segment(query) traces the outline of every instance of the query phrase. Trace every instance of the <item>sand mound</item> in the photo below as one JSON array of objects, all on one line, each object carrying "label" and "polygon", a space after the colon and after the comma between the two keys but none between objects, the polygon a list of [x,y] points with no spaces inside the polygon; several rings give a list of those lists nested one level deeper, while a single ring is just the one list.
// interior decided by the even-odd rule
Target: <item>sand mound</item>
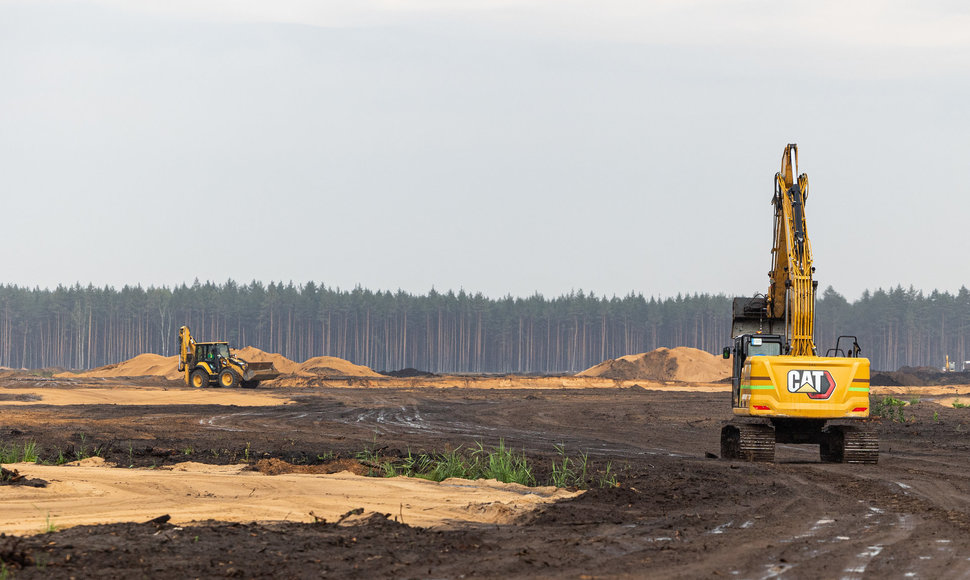
[{"label": "sand mound", "polygon": [[358,365],[337,357],[321,356],[311,358],[302,363],[295,362],[279,354],[266,352],[251,346],[234,350],[234,354],[244,360],[254,362],[272,362],[277,371],[284,375],[294,375],[316,377],[324,376],[355,377],[379,377],[380,375],[366,366]]},{"label": "sand mound", "polygon": [[325,356],[318,356],[307,360],[299,366],[298,374],[305,376],[339,376],[368,377],[380,377],[380,374],[365,366],[355,364],[340,358]]},{"label": "sand mound", "polygon": [[702,382],[715,382],[731,376],[731,361],[698,349],[686,347],[671,348],[660,348],[650,352],[611,359],[581,372],[576,376],[608,378],[622,380],[644,380]]},{"label": "sand mound", "polygon": [[124,377],[147,376],[158,376],[173,380],[179,380],[183,376],[178,371],[178,360],[177,356],[166,357],[151,353],[145,353],[123,362],[101,367],[84,372],[67,372],[55,374],[54,377]]},{"label": "sand mound", "polygon": [[[297,375],[307,377],[378,377],[383,376],[365,366],[357,365],[340,358],[325,356],[314,357],[301,364],[293,361],[280,354],[266,352],[251,346],[239,349],[233,349],[233,354],[243,360],[250,362],[272,362],[277,371],[284,375]],[[182,373],[178,372],[178,356],[166,357],[150,353],[145,353],[123,362],[81,372],[66,372],[55,374],[54,377],[77,377],[94,378],[150,376],[163,377],[170,380],[182,380]]]},{"label": "sand mound", "polygon": [[252,346],[248,346],[240,349],[233,349],[232,353],[239,358],[248,362],[272,362],[277,371],[283,374],[296,374],[299,370],[300,364],[293,361],[280,354],[274,353],[269,353]]},{"label": "sand mound", "polygon": [[346,471],[358,475],[367,475],[371,470],[353,459],[338,459],[324,464],[314,465],[294,465],[277,458],[260,459],[254,466],[255,470],[266,475],[276,475],[294,473],[323,474],[331,474]]}]

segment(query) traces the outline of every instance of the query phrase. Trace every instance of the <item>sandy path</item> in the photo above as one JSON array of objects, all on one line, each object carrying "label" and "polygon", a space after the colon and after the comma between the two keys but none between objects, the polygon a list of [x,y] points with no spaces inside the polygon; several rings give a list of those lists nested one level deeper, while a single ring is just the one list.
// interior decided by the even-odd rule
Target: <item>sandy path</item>
[{"label": "sandy path", "polygon": [[244,465],[220,466],[186,463],[167,469],[123,469],[100,466],[49,466],[23,463],[6,465],[28,477],[46,479],[49,487],[0,486],[3,508],[0,512],[0,531],[9,534],[32,534],[46,531],[48,522],[60,528],[85,524],[100,524],[129,521],[142,522],[168,513],[176,525],[211,519],[236,522],[269,521],[315,521],[309,512],[333,522],[350,510],[363,507],[365,517],[369,512],[389,513],[410,525],[435,526],[455,522],[504,522],[543,503],[570,497],[578,494],[549,487],[532,488],[493,481],[473,481],[453,479],[439,483],[411,478],[369,478],[344,472],[330,475],[292,474],[270,476],[246,470]]},{"label": "sandy path", "polygon": [[38,389],[8,388],[0,389],[1,405],[96,405],[100,404],[131,405],[224,405],[247,406],[267,406],[280,405],[292,402],[288,397],[267,391],[213,389],[168,389],[155,387],[119,388],[109,388]]},{"label": "sandy path", "polygon": [[870,388],[871,395],[886,396],[890,395],[897,396],[947,396],[970,395],[970,385],[946,385],[944,386],[876,386]]}]

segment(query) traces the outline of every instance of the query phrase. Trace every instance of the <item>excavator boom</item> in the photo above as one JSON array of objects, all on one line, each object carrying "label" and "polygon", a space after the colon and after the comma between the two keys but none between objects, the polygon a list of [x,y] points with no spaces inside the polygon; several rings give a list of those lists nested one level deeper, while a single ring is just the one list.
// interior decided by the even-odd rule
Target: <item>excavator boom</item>
[{"label": "excavator boom", "polygon": [[811,246],[807,231],[805,205],[808,193],[808,177],[803,172],[795,181],[798,165],[797,144],[788,144],[783,155],[781,171],[775,174],[775,190],[772,202],[775,210],[774,238],[769,288],[767,296],[767,313],[770,318],[783,319],[787,327],[789,353],[795,356],[805,356],[818,355],[814,342],[814,306],[817,283],[812,278],[813,272]]}]

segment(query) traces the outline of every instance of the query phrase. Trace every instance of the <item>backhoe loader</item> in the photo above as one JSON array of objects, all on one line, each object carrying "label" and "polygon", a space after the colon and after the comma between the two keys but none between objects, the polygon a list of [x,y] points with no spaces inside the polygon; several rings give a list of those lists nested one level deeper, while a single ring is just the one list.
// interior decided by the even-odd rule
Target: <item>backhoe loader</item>
[{"label": "backhoe loader", "polygon": [[227,342],[196,342],[187,326],[181,326],[177,334],[179,355],[178,368],[179,372],[183,372],[186,384],[197,388],[206,387],[214,383],[223,387],[234,387],[255,388],[260,381],[273,379],[280,375],[271,362],[248,362],[232,355]]},{"label": "backhoe loader", "polygon": [[721,454],[722,458],[755,461],[774,461],[776,443],[819,445],[821,460],[827,462],[876,463],[878,459],[878,441],[875,431],[863,422],[869,415],[870,362],[860,356],[861,350],[854,336],[841,336],[824,357],[819,355],[814,340],[815,301],[817,285],[806,224],[805,203],[808,192],[808,177],[803,173],[796,178],[798,162],[797,145],[789,144],[784,151],[781,170],[775,175],[774,205],[774,239],[768,294],[734,298],[732,332],[734,345],[723,350],[724,359],[733,357],[732,400],[734,419],[721,429]]}]

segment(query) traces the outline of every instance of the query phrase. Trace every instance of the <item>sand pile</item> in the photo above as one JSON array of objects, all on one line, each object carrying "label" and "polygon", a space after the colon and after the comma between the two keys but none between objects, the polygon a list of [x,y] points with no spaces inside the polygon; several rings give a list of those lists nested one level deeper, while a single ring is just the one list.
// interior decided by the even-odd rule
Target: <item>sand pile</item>
[{"label": "sand pile", "polygon": [[606,361],[581,372],[576,376],[589,377],[598,377],[622,380],[643,380],[701,382],[715,382],[731,376],[731,361],[701,350],[687,347],[678,347],[672,349],[660,348],[650,352],[622,357]]},{"label": "sand pile", "polygon": [[296,374],[299,370],[300,364],[293,361],[280,354],[274,353],[269,353],[252,346],[248,346],[240,349],[233,349],[232,354],[245,361],[250,362],[272,362],[277,371],[283,374]]},{"label": "sand pile", "polygon": [[266,352],[254,347],[249,346],[241,349],[234,350],[234,354],[243,360],[255,362],[272,362],[277,371],[284,375],[296,375],[310,377],[330,377],[334,376],[345,377],[379,377],[380,375],[366,366],[358,365],[337,357],[321,356],[311,358],[302,363],[295,362],[279,354]]},{"label": "sand pile", "polygon": [[[241,349],[233,349],[232,353],[240,359],[251,362],[272,362],[277,371],[284,375],[296,375],[304,377],[380,377],[381,375],[367,367],[355,364],[340,358],[325,356],[314,357],[302,363],[297,363],[277,353],[268,353],[254,347],[248,346]],[[178,356],[166,357],[148,352],[125,361],[82,372],[66,372],[55,374],[54,377],[90,377],[99,378],[148,376],[163,377],[170,380],[182,380],[182,374],[178,370]]]},{"label": "sand pile", "polygon": [[381,377],[382,375],[365,366],[355,364],[340,358],[325,356],[320,356],[309,359],[300,365],[298,373],[302,376],[342,376],[365,377]]},{"label": "sand pile", "polygon": [[67,372],[55,374],[54,377],[92,377],[96,378],[148,376],[158,376],[173,380],[179,380],[183,376],[178,371],[178,360],[177,356],[166,357],[151,353],[145,353],[123,362],[104,366],[84,372]]}]

